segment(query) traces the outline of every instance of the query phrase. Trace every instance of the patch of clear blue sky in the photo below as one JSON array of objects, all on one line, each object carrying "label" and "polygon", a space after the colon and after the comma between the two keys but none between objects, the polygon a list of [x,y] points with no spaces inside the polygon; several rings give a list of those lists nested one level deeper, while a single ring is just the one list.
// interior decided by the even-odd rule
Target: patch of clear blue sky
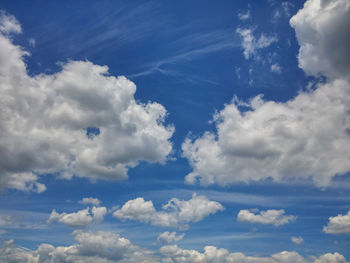
[{"label": "patch of clear blue sky", "polygon": [[[266,255],[284,250],[295,250],[305,255],[337,251],[350,258],[348,247],[349,238],[343,235],[327,235],[321,232],[329,217],[349,211],[349,175],[341,179],[340,187],[318,189],[311,185],[280,185],[267,182],[250,185],[237,184],[226,188],[193,186],[184,185],[184,176],[191,171],[187,161],[181,157],[181,144],[190,132],[195,137],[215,127],[208,122],[216,110],[221,110],[235,95],[245,100],[262,93],[268,100],[285,101],[292,98],[307,85],[308,79],[297,65],[298,46],[287,15],[274,19],[274,14],[281,6],[279,1],[238,1],[224,0],[216,2],[206,0],[146,1],[24,1],[1,0],[0,7],[16,17],[22,25],[23,34],[14,36],[14,42],[26,48],[32,55],[26,58],[30,74],[52,73],[61,69],[58,63],[70,60],[88,60],[96,64],[108,65],[112,75],[124,75],[134,81],[137,86],[136,98],[142,102],[153,101],[161,103],[169,112],[167,122],[175,125],[173,160],[169,161],[164,165],[143,163],[129,171],[129,180],[122,182],[112,182],[100,181],[92,183],[85,179],[59,180],[52,176],[43,177],[42,182],[47,185],[47,191],[39,195],[7,190],[0,197],[0,214],[22,215],[18,219],[19,224],[0,232],[1,241],[14,238],[19,245],[34,248],[43,241],[58,245],[66,245],[72,242],[71,229],[62,225],[47,226],[46,221],[52,209],[62,212],[72,212],[86,207],[77,202],[84,197],[98,197],[108,209],[115,205],[123,205],[126,201],[138,197],[153,201],[157,209],[172,198],[189,199],[193,192],[207,195],[209,199],[220,201],[226,209],[197,223],[191,224],[179,246],[201,250],[207,244],[245,253]],[[156,248],[161,245],[156,239],[160,232],[173,230],[168,228],[156,227],[135,222],[120,222],[108,214],[103,224],[91,228],[118,232],[138,245]],[[236,222],[238,210],[251,208],[268,209],[285,209],[287,214],[297,215],[298,219],[293,224],[277,227]],[[236,28],[254,28],[254,33],[257,37],[263,34],[277,37],[278,41],[268,48],[260,50],[261,59],[245,59]],[[290,242],[291,236],[302,236],[306,243],[299,247]],[[304,1],[293,1],[289,11],[293,14],[302,7]],[[239,21],[237,13],[250,11],[251,17],[244,21]],[[270,70],[271,63],[278,63],[282,73],[275,73]],[[35,46],[30,46],[29,38],[35,39]]]}]

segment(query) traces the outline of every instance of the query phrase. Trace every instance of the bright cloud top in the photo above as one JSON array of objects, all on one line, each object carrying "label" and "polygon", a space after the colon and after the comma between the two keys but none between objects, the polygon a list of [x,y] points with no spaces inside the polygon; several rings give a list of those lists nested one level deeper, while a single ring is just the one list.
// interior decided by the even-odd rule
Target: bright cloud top
[{"label": "bright cloud top", "polygon": [[102,222],[107,211],[106,207],[95,207],[95,206],[91,209],[91,213],[89,212],[91,208],[88,208],[71,213],[57,213],[55,209],[52,211],[49,218],[47,222],[49,224],[56,222],[59,222],[64,224],[70,227],[83,227],[88,225],[92,223],[98,223]]},{"label": "bright cloud top", "polygon": [[133,220],[151,224],[153,225],[169,227],[178,227],[182,229],[188,228],[187,223],[200,221],[211,214],[215,214],[216,212],[224,210],[224,208],[220,203],[209,200],[204,196],[193,194],[191,199],[186,201],[173,198],[166,204],[162,206],[162,211],[157,211],[154,206],[152,201],[146,201],[142,198],[137,198],[133,200],[130,200],[123,205],[122,208],[114,212],[113,216],[121,220]]},{"label": "bright cloud top", "polygon": [[346,234],[350,235],[350,209],[347,214],[343,215],[340,214],[334,217],[330,217],[327,226],[324,227],[323,230],[325,233],[334,234]]},{"label": "bright cloud top", "polygon": [[263,211],[256,210],[249,211],[251,210],[240,210],[237,216],[238,221],[245,222],[255,223],[266,224],[272,224],[276,226],[280,226],[286,224],[287,224],[297,219],[296,218],[296,217],[292,215],[285,215],[285,211],[283,209],[279,210],[274,210],[274,209]]},{"label": "bright cloud top", "polygon": [[174,130],[172,126],[163,126],[167,113],[163,106],[154,102],[142,103],[135,101],[134,95],[136,91],[135,84],[124,77],[109,76],[107,66],[99,66],[87,61],[71,61],[61,66],[62,70],[52,75],[41,74],[33,77],[28,75],[23,57],[29,54],[20,47],[14,45],[5,33],[20,32],[20,25],[14,17],[1,13],[0,21],[0,91],[2,95],[0,102],[0,150],[1,154],[0,167],[0,187],[16,188],[20,190],[41,192],[45,190],[45,186],[37,182],[39,174],[59,173],[61,177],[70,178],[74,175],[93,179],[126,179],[128,168],[136,166],[140,160],[164,163],[173,148],[169,140]]},{"label": "bright cloud top", "polygon": [[[186,139],[182,146],[183,154],[189,161],[193,171],[186,176],[186,183],[195,183],[198,178],[202,185],[218,184],[223,186],[237,182],[248,182],[270,179],[279,182],[288,182],[297,180],[312,179],[314,183],[320,186],[328,186],[334,176],[344,174],[350,170],[350,163],[347,158],[350,154],[350,85],[348,79],[349,65],[350,28],[348,24],[350,17],[350,3],[346,0],[327,1],[309,0],[301,11],[291,19],[291,24],[295,28],[300,45],[299,64],[307,72],[311,74],[322,74],[330,78],[326,84],[318,84],[316,90],[301,92],[294,98],[284,103],[265,101],[260,95],[247,102],[242,102],[237,99],[227,105],[213,117],[217,132],[207,132],[198,138]],[[245,32],[246,38],[250,39],[250,32]],[[240,111],[241,106],[246,107],[247,111]],[[247,48],[246,57],[251,53]],[[325,52],[328,48],[335,51]]]}]

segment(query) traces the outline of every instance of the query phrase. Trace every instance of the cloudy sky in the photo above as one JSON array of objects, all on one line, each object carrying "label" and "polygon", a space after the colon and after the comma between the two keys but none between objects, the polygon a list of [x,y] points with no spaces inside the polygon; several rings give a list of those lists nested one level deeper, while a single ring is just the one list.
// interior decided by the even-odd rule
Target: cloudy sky
[{"label": "cloudy sky", "polygon": [[275,0],[169,1],[23,1],[1,0],[0,8],[0,262],[71,262],[110,263],[114,262],[211,263],[346,263],[350,260],[350,0],[315,0],[279,1]]}]

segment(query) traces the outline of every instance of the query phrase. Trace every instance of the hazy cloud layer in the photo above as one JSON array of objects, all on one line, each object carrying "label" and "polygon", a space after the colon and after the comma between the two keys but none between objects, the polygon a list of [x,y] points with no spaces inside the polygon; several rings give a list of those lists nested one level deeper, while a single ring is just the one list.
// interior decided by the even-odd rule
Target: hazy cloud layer
[{"label": "hazy cloud layer", "polygon": [[2,12],[0,16],[0,131],[0,188],[12,188],[27,191],[41,192],[46,189],[44,185],[37,182],[39,174],[58,173],[61,177],[70,178],[74,175],[93,179],[125,179],[129,168],[137,165],[140,160],[164,163],[173,148],[169,140],[175,130],[170,126],[163,126],[167,113],[163,106],[155,102],[141,103],[134,100],[136,85],[124,77],[109,76],[107,66],[99,66],[87,61],[70,61],[62,65],[62,70],[52,75],[41,74],[33,77],[28,75],[23,57],[29,54],[20,47],[14,45],[8,37],[7,33],[19,33],[22,29],[15,18]]},{"label": "hazy cloud layer", "polygon": [[130,200],[124,204],[121,208],[113,213],[113,216],[121,220],[133,220],[160,226],[173,227],[178,227],[182,229],[188,228],[188,223],[200,221],[211,214],[215,214],[216,212],[224,210],[224,207],[218,202],[208,200],[205,196],[193,194],[191,200],[180,200],[176,198],[172,198],[168,203],[162,206],[162,211],[157,211],[153,205],[153,201],[146,201],[142,198],[137,198],[133,200]]},{"label": "hazy cloud layer", "polygon": [[323,230],[325,233],[334,234],[346,234],[350,235],[350,209],[347,214],[343,215],[340,214],[334,217],[330,217],[327,226],[324,227]]},{"label": "hazy cloud layer", "polygon": [[[350,154],[350,100],[349,67],[350,27],[346,26],[350,18],[350,3],[346,0],[325,1],[309,0],[301,11],[291,19],[291,24],[295,28],[298,39],[301,46],[299,54],[299,64],[307,73],[316,75],[320,73],[330,78],[327,83],[318,84],[316,90],[301,92],[294,98],[284,103],[272,101],[265,101],[260,95],[247,102],[242,102],[237,99],[227,105],[213,117],[217,132],[207,132],[197,138],[187,138],[182,146],[183,154],[189,161],[193,171],[186,176],[186,183],[195,183],[198,178],[202,185],[218,184],[223,186],[237,182],[248,182],[270,179],[279,182],[285,182],[311,178],[318,186],[328,186],[335,175],[341,175],[350,170],[350,163],[347,158]],[[245,106],[248,111],[240,112],[240,106]],[[246,38],[251,39],[250,34],[246,32]],[[246,56],[252,53],[247,49]]]},{"label": "hazy cloud layer", "polygon": [[273,209],[264,211],[260,211],[256,209],[257,210],[240,210],[237,216],[238,221],[245,222],[255,223],[266,224],[272,224],[276,226],[279,226],[290,223],[296,219],[296,217],[292,215],[285,215],[285,211],[283,209],[279,210],[275,210]]}]

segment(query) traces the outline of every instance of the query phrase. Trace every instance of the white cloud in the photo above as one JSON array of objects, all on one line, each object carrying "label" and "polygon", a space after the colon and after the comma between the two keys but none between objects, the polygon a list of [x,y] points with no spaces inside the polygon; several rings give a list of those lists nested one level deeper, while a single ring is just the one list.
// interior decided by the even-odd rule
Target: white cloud
[{"label": "white cloud", "polygon": [[205,196],[193,194],[191,199],[186,201],[173,198],[166,204],[162,206],[162,211],[156,211],[152,201],[146,201],[142,198],[136,198],[127,202],[118,210],[113,213],[113,216],[121,220],[133,220],[160,226],[173,227],[178,227],[181,229],[187,229],[187,223],[200,221],[211,214],[215,214],[216,212],[224,210],[224,207],[218,202],[208,200]]},{"label": "white cloud", "polygon": [[32,38],[31,37],[28,41],[29,45],[34,48],[36,45],[36,40]]},{"label": "white cloud", "polygon": [[[330,184],[333,177],[337,175],[342,175],[350,170],[350,164],[347,158],[350,154],[350,85],[348,81],[350,65],[349,61],[350,31],[349,23],[350,15],[350,2],[346,0],[336,0],[330,1],[308,0],[302,10],[290,20],[291,25],[295,28],[298,40],[301,47],[299,53],[299,65],[309,74],[329,76],[328,83],[316,85],[317,89],[313,91],[300,92],[296,97],[284,103],[263,100],[261,95],[250,100],[250,109],[244,112],[240,111],[238,106],[235,102],[225,105],[224,109],[214,116],[217,132],[206,132],[203,136],[193,139],[186,139],[182,146],[183,154],[189,161],[194,171],[186,176],[186,183],[195,183],[198,178],[203,185],[216,184],[225,185],[237,182],[250,182],[271,179],[277,182],[288,182],[299,180],[312,179],[317,186],[326,186]],[[246,59],[254,53],[256,41],[251,30],[241,30]]]},{"label": "white cloud", "polygon": [[6,13],[5,11],[1,10],[0,11],[0,32],[4,34],[15,33],[21,33],[22,31],[21,25],[19,23],[16,18],[12,15]]},{"label": "white cloud", "polygon": [[[49,244],[42,244],[34,251],[18,247],[13,244],[13,240],[5,242],[0,249],[0,261],[11,263],[36,263],[59,262],[109,263],[119,262],[120,263],[152,263],[159,262],[159,258],[154,256],[155,252],[141,248],[132,244],[129,240],[122,237],[115,233],[100,231],[96,232],[74,231],[73,236],[78,243],[68,246],[61,246],[55,247]],[[225,249],[220,249],[213,246],[206,246],[203,253],[195,250],[183,249],[175,245],[160,247],[161,262],[166,263],[227,263],[231,262],[238,263],[328,263],[349,263],[340,253],[330,253],[322,255],[318,258],[314,256],[306,259],[296,252],[283,251],[272,255],[268,257],[248,256],[239,252],[231,253]]]},{"label": "white cloud", "polygon": [[246,11],[248,12],[242,13],[244,12],[239,12],[237,15],[240,20],[246,20],[250,18],[251,17],[250,10]]},{"label": "white cloud", "polygon": [[3,247],[0,247],[0,261],[3,262],[16,263],[20,262],[27,263],[67,262],[101,263],[111,263],[115,262],[130,263],[140,262],[141,263],[154,263],[159,261],[155,259],[152,252],[134,245],[128,240],[114,233],[101,231],[94,232],[78,231],[74,231],[73,236],[78,243],[68,246],[61,246],[55,247],[49,244],[41,244],[36,251],[22,249],[14,245],[12,241],[5,243]]},{"label": "white cloud", "polygon": [[282,69],[280,65],[277,63],[275,63],[271,65],[270,70],[273,72],[277,73],[281,73]]},{"label": "white cloud", "polygon": [[56,222],[59,222],[71,227],[83,227],[88,225],[92,223],[98,223],[102,222],[107,211],[106,207],[96,207],[94,206],[91,210],[92,215],[89,212],[90,208],[88,208],[71,213],[57,213],[54,209],[51,213],[49,218],[47,222],[49,224]]},{"label": "white cloud", "polygon": [[74,175],[92,179],[125,179],[129,168],[136,166],[141,161],[164,163],[172,150],[172,144],[169,140],[174,131],[174,127],[163,125],[167,114],[163,106],[154,102],[142,103],[135,101],[136,85],[124,77],[109,76],[107,66],[99,66],[87,61],[70,61],[62,66],[62,70],[52,75],[41,74],[36,76],[28,76],[23,58],[27,53],[20,47],[13,44],[10,39],[1,32],[20,32],[18,22],[11,16],[2,14],[0,21],[0,90],[1,94],[0,107],[0,155],[0,188],[11,188],[28,191],[42,192],[46,187],[37,182],[39,174],[59,173],[61,177],[70,178]]},{"label": "white cloud", "polygon": [[186,234],[179,234],[178,236],[176,232],[169,232],[167,231],[160,234],[159,235],[157,239],[158,240],[159,240],[164,244],[168,244],[174,242],[176,242],[182,240],[185,235]]},{"label": "white cloud", "polygon": [[329,253],[325,254],[321,256],[313,262],[316,263],[345,263],[349,262],[344,258],[344,256],[336,252],[336,253],[333,254]]},{"label": "white cloud", "polygon": [[350,65],[350,29],[348,25],[350,24],[350,2],[347,0],[334,0],[330,1],[314,0],[308,0],[297,14],[291,18],[290,22],[291,26],[295,29],[300,48],[298,57],[299,61],[299,65],[308,75],[317,75],[321,74],[332,78],[337,77],[349,79]]},{"label": "white cloud", "polygon": [[334,217],[330,217],[327,226],[324,227],[323,230],[325,233],[334,234],[342,234],[342,233],[350,235],[350,209],[347,214],[343,215],[340,214]]},{"label": "white cloud", "polygon": [[242,40],[241,44],[244,51],[243,52],[245,58],[248,59],[259,56],[258,55],[258,50],[261,49],[268,47],[273,43],[277,41],[278,39],[274,36],[267,36],[263,34],[258,38],[257,38],[253,35],[254,30],[249,28],[242,29],[244,28],[238,28],[236,31],[240,36]]},{"label": "white cloud", "polygon": [[255,223],[266,224],[272,224],[275,226],[279,226],[290,223],[296,219],[296,217],[291,215],[285,215],[285,211],[283,209],[279,210],[271,209],[272,210],[261,211],[258,214],[259,210],[255,210],[251,211],[247,210],[240,210],[237,216],[238,221],[245,222]]},{"label": "white cloud", "polygon": [[80,204],[91,204],[97,206],[98,206],[102,203],[101,202],[98,198],[94,198],[90,197],[88,198],[86,197],[79,201]]},{"label": "white cloud", "polygon": [[230,253],[225,249],[219,249],[213,246],[208,246],[204,247],[204,253],[194,250],[181,249],[176,245],[168,245],[160,248],[160,252],[164,257],[162,262],[171,263],[192,263],[205,262],[226,263],[230,262],[239,263],[312,263],[310,262],[319,263],[327,263],[331,262],[338,263],[348,263],[343,256],[337,253],[331,254],[326,254],[314,260],[306,259],[300,255],[296,252],[291,252],[285,251],[271,255],[270,257],[247,256],[242,253],[238,252],[234,253]]},{"label": "white cloud", "polygon": [[303,243],[304,243],[304,239],[301,237],[293,237],[295,236],[291,237],[291,241],[296,244],[299,245]]}]

